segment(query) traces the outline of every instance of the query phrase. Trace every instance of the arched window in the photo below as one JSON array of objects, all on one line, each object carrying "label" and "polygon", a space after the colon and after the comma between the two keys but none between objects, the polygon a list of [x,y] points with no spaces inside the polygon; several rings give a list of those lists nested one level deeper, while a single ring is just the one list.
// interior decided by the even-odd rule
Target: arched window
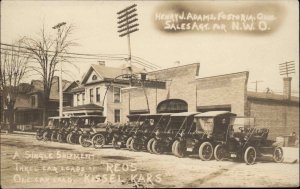
[{"label": "arched window", "polygon": [[186,101],[179,99],[167,99],[169,100],[165,100],[159,103],[157,107],[157,113],[170,113],[187,112],[188,110],[188,105]]}]

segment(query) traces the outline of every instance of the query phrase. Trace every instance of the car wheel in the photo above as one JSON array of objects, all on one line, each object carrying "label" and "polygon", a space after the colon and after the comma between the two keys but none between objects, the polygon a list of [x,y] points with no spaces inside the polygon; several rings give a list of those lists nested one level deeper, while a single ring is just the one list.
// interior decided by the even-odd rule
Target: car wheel
[{"label": "car wheel", "polygon": [[71,140],[72,132],[68,134],[67,137],[67,143],[72,144]]},{"label": "car wheel", "polygon": [[56,133],[52,133],[51,136],[51,141],[55,141],[53,142],[57,141]]},{"label": "car wheel", "polygon": [[174,150],[175,156],[182,158],[183,157],[186,155],[186,146],[183,141],[177,141],[177,143],[175,145]]},{"label": "car wheel", "polygon": [[42,140],[43,139],[43,135],[40,134],[40,132],[37,132],[36,135],[36,139],[38,140]]},{"label": "car wheel", "polygon": [[283,149],[280,147],[276,147],[274,150],[273,154],[273,158],[274,162],[278,163],[282,162],[284,158],[283,157]]},{"label": "car wheel", "polygon": [[63,143],[63,135],[59,133],[58,135],[57,133],[57,140],[58,142]]},{"label": "car wheel", "polygon": [[49,141],[50,140],[48,136],[46,135],[48,135],[48,131],[45,131],[43,134],[43,140],[45,141]]},{"label": "car wheel", "polygon": [[131,150],[131,143],[132,137],[129,137],[126,142],[126,148],[130,150]]},{"label": "car wheel", "polygon": [[176,156],[175,152],[175,148],[176,146],[179,141],[177,140],[175,140],[172,145],[172,154]]},{"label": "car wheel", "polygon": [[251,165],[255,163],[256,157],[256,151],[254,147],[251,146],[247,147],[247,148],[244,154],[244,160],[247,165]]},{"label": "car wheel", "polygon": [[205,142],[201,144],[199,148],[199,156],[201,160],[206,161],[211,160],[211,159],[213,156],[213,147],[211,143],[209,142]]},{"label": "car wheel", "polygon": [[82,145],[80,146],[87,147],[91,146],[91,142],[89,141],[88,140],[89,136],[85,135],[80,135],[79,139],[79,143]]},{"label": "car wheel", "polygon": [[226,150],[222,144],[219,144],[215,147],[214,152],[214,157],[217,161],[221,161],[224,160],[225,156],[226,158]]},{"label": "car wheel", "polygon": [[103,147],[105,143],[105,139],[104,135],[100,134],[96,134],[94,137],[93,135],[92,142],[95,149],[98,149]]},{"label": "car wheel", "polygon": [[158,140],[154,140],[152,144],[152,151],[156,154],[162,154],[163,152],[163,146],[159,144]]},{"label": "car wheel", "polygon": [[131,149],[134,151],[141,151],[141,146],[138,144],[137,139],[132,139],[131,142]]},{"label": "car wheel", "polygon": [[147,146],[147,151],[151,153],[153,153],[152,148],[152,144],[155,139],[153,138],[152,138],[148,141]]}]

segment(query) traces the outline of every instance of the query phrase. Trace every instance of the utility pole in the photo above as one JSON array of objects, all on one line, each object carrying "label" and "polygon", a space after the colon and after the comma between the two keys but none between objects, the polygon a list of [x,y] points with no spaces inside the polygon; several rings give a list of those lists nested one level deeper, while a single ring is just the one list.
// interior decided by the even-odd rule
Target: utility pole
[{"label": "utility pole", "polygon": [[[59,85],[59,117],[61,118],[63,115],[63,93],[62,89],[63,91],[62,82],[62,62],[60,62],[60,70]],[[60,22],[62,23],[59,23],[53,27],[51,28],[55,29],[59,29],[57,30],[58,32],[58,36],[60,40],[60,27],[64,25],[66,25],[66,23],[64,22]],[[60,50],[60,46],[56,47],[58,48],[58,53]]]},{"label": "utility pole", "polygon": [[290,62],[286,62],[279,64],[279,67],[280,75],[286,75],[286,77],[289,77],[289,74],[295,73],[295,66],[294,61],[288,61]]},{"label": "utility pole", "polygon": [[129,70],[132,75],[132,72],[131,67],[132,69],[131,60],[131,49],[130,34],[139,30],[137,27],[139,26],[139,24],[135,22],[138,22],[136,10],[137,12],[136,6],[138,5],[134,4],[118,12],[117,13],[119,21],[118,22],[119,26],[118,27],[118,32],[120,33],[119,37],[122,37],[127,36],[128,42],[128,54]]},{"label": "utility pole", "polygon": [[256,80],[255,82],[251,82],[251,83],[255,83],[255,90],[256,94],[258,90],[258,83],[264,82],[260,80],[258,81]]}]

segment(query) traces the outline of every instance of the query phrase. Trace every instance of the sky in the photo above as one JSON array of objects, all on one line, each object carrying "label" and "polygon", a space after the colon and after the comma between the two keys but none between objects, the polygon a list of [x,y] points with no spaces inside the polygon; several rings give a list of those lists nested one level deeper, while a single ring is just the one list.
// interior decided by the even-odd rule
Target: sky
[{"label": "sky", "polygon": [[[291,75],[293,95],[299,95],[299,43],[299,3],[295,0],[271,1],[264,1],[270,4],[264,4],[259,1],[187,1],[183,2],[175,1],[59,1],[25,1],[17,0],[11,1],[1,0],[1,43],[11,43],[23,36],[36,37],[43,25],[51,36],[56,34],[52,27],[60,22],[72,23],[75,27],[72,37],[79,45],[70,49],[70,52],[97,54],[124,54],[128,53],[127,37],[119,38],[117,30],[117,12],[134,3],[137,3],[139,30],[131,35],[131,44],[132,54],[164,68],[175,66],[175,62],[179,61],[181,65],[193,63],[200,63],[199,77],[206,77],[244,71],[249,71],[248,90],[255,90],[255,81],[263,81],[258,84],[258,90],[263,91],[268,87],[275,92],[282,92],[283,84],[283,77],[279,75],[279,69],[278,64],[288,61],[295,61],[296,73]],[[158,14],[180,13],[184,9],[186,14],[190,12],[200,15],[205,14],[210,11],[217,15],[222,12],[237,14],[243,12],[257,16],[258,12],[274,16],[275,20],[265,18],[270,27],[268,28],[269,32],[221,31],[217,32],[211,31],[171,32],[165,28],[166,22],[158,19]],[[96,60],[77,60],[73,62],[81,69],[69,68],[66,64],[64,67],[70,69],[73,73],[73,77],[65,76],[69,79],[80,79],[92,63],[97,63]],[[121,62],[107,60],[106,65],[118,66]],[[222,21],[230,25],[231,21]]]}]

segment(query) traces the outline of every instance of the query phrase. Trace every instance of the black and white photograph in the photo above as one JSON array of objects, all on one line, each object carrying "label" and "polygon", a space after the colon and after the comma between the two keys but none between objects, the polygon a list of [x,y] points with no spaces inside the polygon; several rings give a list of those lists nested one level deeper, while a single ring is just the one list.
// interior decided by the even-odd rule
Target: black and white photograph
[{"label": "black and white photograph", "polygon": [[299,187],[299,1],[293,0],[84,0],[1,0],[0,5],[0,55],[0,152],[0,188],[192,188]]}]

